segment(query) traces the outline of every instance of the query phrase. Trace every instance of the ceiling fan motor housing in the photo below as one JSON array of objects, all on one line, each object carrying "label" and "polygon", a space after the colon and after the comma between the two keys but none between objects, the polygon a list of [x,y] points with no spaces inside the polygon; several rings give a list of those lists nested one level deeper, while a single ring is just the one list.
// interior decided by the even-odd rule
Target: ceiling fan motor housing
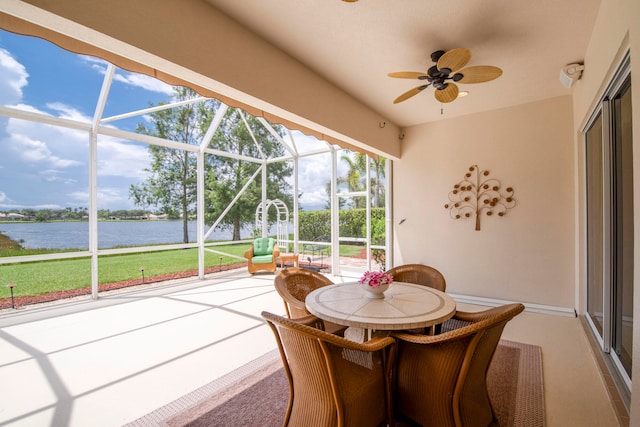
[{"label": "ceiling fan motor housing", "polygon": [[[464,77],[461,73],[457,73],[452,76],[450,74],[452,70],[449,68],[444,68],[440,69],[435,65],[428,69],[427,76],[423,77],[427,80],[433,85],[435,89],[442,90],[449,86],[447,82],[446,84],[446,80],[458,81]],[[439,51],[433,53],[431,57],[433,59],[437,57],[438,58],[442,55],[436,55],[437,53],[445,51]]]}]

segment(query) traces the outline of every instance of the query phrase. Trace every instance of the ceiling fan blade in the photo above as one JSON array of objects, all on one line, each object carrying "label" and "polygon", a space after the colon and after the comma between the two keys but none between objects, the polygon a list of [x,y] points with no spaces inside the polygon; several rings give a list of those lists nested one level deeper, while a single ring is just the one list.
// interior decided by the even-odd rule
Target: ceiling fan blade
[{"label": "ceiling fan blade", "polygon": [[416,87],[402,94],[398,97],[395,99],[393,103],[396,104],[404,101],[417,94],[429,86],[429,84],[425,85],[424,85]]},{"label": "ceiling fan blade", "polygon": [[427,74],[420,72],[393,72],[388,74],[389,77],[399,78],[414,79],[421,79],[419,78],[426,79],[427,75]]},{"label": "ceiling fan blade", "polygon": [[468,49],[464,48],[457,48],[448,51],[440,57],[437,63],[438,69],[442,70],[443,68],[447,68],[453,72],[463,67],[470,61],[471,57],[471,53]]},{"label": "ceiling fan blade", "polygon": [[463,75],[463,78],[459,80],[459,83],[480,83],[490,81],[496,79],[502,75],[502,71],[500,68],[492,66],[471,66],[457,72]]},{"label": "ceiling fan blade", "polygon": [[459,90],[457,86],[453,83],[448,83],[448,86],[444,89],[434,91],[434,95],[437,100],[442,103],[448,103],[454,101],[458,96]]}]

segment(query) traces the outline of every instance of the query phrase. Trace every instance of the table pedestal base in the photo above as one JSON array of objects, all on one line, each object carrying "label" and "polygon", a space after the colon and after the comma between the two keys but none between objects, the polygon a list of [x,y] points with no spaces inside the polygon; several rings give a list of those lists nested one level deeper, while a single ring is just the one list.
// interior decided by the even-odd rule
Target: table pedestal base
[{"label": "table pedestal base", "polygon": [[344,338],[348,339],[354,342],[363,343],[370,340],[375,337],[385,337],[389,335],[389,331],[377,331],[375,330],[356,327],[347,327],[344,331]]},{"label": "table pedestal base", "polygon": [[357,327],[347,327],[344,332],[344,338],[354,342],[363,343],[369,339],[370,339],[370,331],[366,329]]}]

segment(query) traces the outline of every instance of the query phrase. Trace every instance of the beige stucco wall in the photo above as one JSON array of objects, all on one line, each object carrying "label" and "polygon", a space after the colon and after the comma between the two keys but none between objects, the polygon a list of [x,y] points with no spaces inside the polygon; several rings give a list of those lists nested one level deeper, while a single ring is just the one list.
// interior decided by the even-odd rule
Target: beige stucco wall
[{"label": "beige stucco wall", "polygon": [[[566,96],[535,103],[412,127],[406,130],[401,159],[393,163],[394,264],[423,263],[437,267],[447,278],[447,291],[452,293],[533,303],[573,309],[574,299],[574,171],[571,96]],[[505,185],[514,187],[517,205],[503,217],[481,217],[481,231],[475,231],[475,220],[453,220],[444,206],[453,185],[461,180],[469,167],[475,164]]]}]

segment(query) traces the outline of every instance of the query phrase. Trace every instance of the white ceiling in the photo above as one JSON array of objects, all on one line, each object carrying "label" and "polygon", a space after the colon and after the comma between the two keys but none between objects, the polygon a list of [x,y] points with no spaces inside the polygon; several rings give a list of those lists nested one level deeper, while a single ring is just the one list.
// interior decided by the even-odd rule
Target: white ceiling
[{"label": "white ceiling", "polygon": [[[335,0],[205,0],[217,8],[300,61],[380,114],[402,127],[569,94],[570,90],[560,84],[559,73],[564,64],[582,62],[600,2],[596,0],[362,0],[352,3]],[[418,81],[389,78],[387,73],[397,71],[425,71],[432,65],[430,53],[437,50],[448,50],[462,46],[471,50],[472,56],[469,65],[494,65],[503,69],[503,75],[496,80],[480,84],[459,84],[461,90],[470,91],[468,96],[443,105],[434,99],[432,86],[405,102],[394,105],[393,100],[403,92],[422,84]]]}]

